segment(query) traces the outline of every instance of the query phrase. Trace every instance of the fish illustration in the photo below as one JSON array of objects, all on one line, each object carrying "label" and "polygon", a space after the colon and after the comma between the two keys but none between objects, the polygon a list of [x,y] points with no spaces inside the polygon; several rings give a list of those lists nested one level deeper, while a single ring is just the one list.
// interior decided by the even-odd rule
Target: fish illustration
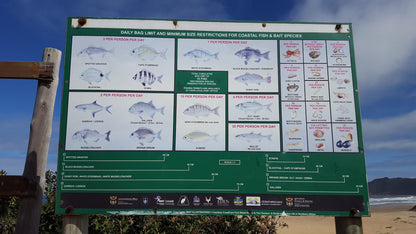
[{"label": "fish illustration", "polygon": [[205,142],[211,140],[216,140],[216,139],[218,135],[210,135],[207,133],[199,131],[195,131],[190,133],[189,133],[184,136],[183,139],[184,140],[191,143],[198,142]]},{"label": "fish illustration", "polygon": [[201,60],[205,62],[210,60],[211,59],[217,59],[218,61],[218,56],[219,52],[217,53],[212,54],[204,50],[196,49],[194,49],[184,54],[185,57],[189,57],[195,59],[195,62],[198,62],[198,60]]},{"label": "fish illustration", "polygon": [[253,132],[249,133],[236,135],[236,138],[244,140],[249,142],[253,141],[257,141],[260,142],[263,138],[267,138],[270,142],[272,139],[271,140],[272,135],[263,135],[260,133],[254,134],[256,133]]},{"label": "fish illustration", "polygon": [[145,102],[138,102],[134,104],[129,108],[128,112],[132,114],[137,115],[143,120],[145,116],[146,117],[150,117],[152,120],[154,116],[154,115],[159,112],[160,113],[163,115],[164,115],[164,107],[158,109],[153,105],[152,101],[151,101],[147,103]]},{"label": "fish illustration", "polygon": [[255,74],[246,73],[244,74],[234,78],[237,81],[241,83],[243,83],[247,85],[250,84],[256,84],[260,85],[263,82],[267,83],[271,83],[271,77],[269,76],[265,78],[264,79],[261,75]]},{"label": "fish illustration", "polygon": [[110,79],[108,77],[111,72],[111,71],[106,74],[99,70],[94,68],[90,68],[86,70],[80,75],[81,79],[87,82],[91,85],[93,84],[91,83],[97,83],[101,82],[104,78],[108,80]]},{"label": "fish illustration", "polygon": [[135,56],[143,60],[153,60],[157,57],[162,57],[160,58],[166,59],[166,55],[167,49],[166,49],[162,51],[158,51],[155,49],[146,45],[142,45],[131,50],[131,55]]},{"label": "fish illustration", "polygon": [[187,115],[195,116],[196,117],[203,116],[207,116],[211,113],[215,114],[215,115],[219,116],[218,110],[219,108],[219,106],[213,109],[207,106],[199,104],[195,104],[187,108],[183,113]]},{"label": "fish illustration", "polygon": [[266,108],[268,110],[271,112],[273,111],[270,108],[272,104],[272,103],[265,105],[261,105],[263,104],[253,101],[250,102],[248,102],[240,103],[235,106],[236,108],[245,112],[253,112],[255,113],[262,110]]},{"label": "fish illustration", "polygon": [[97,104],[97,101],[92,102],[94,103],[85,104],[81,104],[74,107],[77,109],[85,111],[83,112],[87,111],[92,113],[93,118],[95,118],[95,114],[105,109],[108,113],[112,114],[109,110],[110,107],[112,107],[112,105],[106,107],[100,106],[102,105]]},{"label": "fish illustration", "polygon": [[245,49],[237,51],[235,54],[237,56],[244,59],[245,61],[243,62],[247,65],[249,60],[253,58],[257,60],[253,61],[257,63],[260,62],[262,58],[269,60],[269,55],[270,51],[264,52],[266,53],[261,53],[260,50],[251,48],[250,47],[246,47]]},{"label": "fish illustration", "polygon": [[156,138],[160,140],[161,140],[161,135],[160,137],[161,131],[157,132],[159,133],[156,133],[150,129],[146,128],[138,128],[137,130],[130,134],[130,137],[133,138],[137,138],[142,146],[144,142],[145,143],[152,143]]},{"label": "fish illustration", "polygon": [[114,54],[114,49],[108,50],[105,49],[100,47],[88,47],[82,50],[78,53],[78,56],[87,56],[91,59],[93,59],[99,56],[100,54],[102,58],[107,54]]},{"label": "fish illustration", "polygon": [[85,130],[78,131],[73,134],[72,139],[75,140],[82,141],[87,144],[88,144],[92,142],[97,142],[101,139],[105,139],[106,141],[110,141],[110,138],[109,138],[111,131],[106,132],[105,134],[100,134],[97,130],[83,129]]},{"label": "fish illustration", "polygon": [[144,69],[136,73],[132,78],[133,80],[137,80],[144,86],[148,86],[153,84],[156,80],[160,83],[162,83],[161,78],[164,76],[162,75],[157,77],[151,72],[145,69]]}]

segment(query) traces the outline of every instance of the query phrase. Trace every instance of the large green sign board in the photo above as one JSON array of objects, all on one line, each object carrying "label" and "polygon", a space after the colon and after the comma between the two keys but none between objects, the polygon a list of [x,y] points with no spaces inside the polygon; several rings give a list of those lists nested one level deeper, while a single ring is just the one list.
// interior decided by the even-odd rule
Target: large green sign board
[{"label": "large green sign board", "polygon": [[90,18],[80,24],[77,18],[69,18],[68,25],[58,169],[59,175],[57,213],[72,212],[78,214],[193,214],[318,215],[348,216],[353,208],[359,210],[359,215],[369,215],[368,197],[357,88],[357,83],[352,36],[350,24],[304,23],[214,22]]}]

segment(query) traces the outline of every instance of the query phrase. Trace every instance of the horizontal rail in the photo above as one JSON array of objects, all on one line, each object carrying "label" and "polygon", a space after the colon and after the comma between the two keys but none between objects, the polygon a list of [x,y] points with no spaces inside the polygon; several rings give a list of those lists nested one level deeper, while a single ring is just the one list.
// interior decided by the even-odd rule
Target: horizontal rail
[{"label": "horizontal rail", "polygon": [[0,197],[8,197],[12,196],[25,197],[34,197],[36,192],[37,186],[36,182],[31,181],[26,178],[22,176],[10,176],[4,175],[6,176],[0,176]]},{"label": "horizontal rail", "polygon": [[26,62],[4,61],[0,61],[0,78],[21,79],[34,79],[48,81],[53,81],[52,72],[55,64],[47,62]]}]

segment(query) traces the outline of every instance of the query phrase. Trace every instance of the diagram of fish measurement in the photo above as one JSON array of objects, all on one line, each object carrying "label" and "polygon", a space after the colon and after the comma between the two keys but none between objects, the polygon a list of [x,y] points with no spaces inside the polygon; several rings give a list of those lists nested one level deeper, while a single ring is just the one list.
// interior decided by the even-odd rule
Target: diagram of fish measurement
[{"label": "diagram of fish measurement", "polygon": [[128,37],[92,36],[72,36],[72,43],[70,85],[70,89],[105,90],[125,90],[166,91],[173,91],[174,83],[174,49],[175,43],[173,38],[146,38]]},{"label": "diagram of fish measurement", "polygon": [[225,114],[226,98],[224,94],[209,94],[177,94],[176,141],[176,150],[181,151],[197,151],[201,150],[206,151],[225,151]]},{"label": "diagram of fish measurement", "polygon": [[200,39],[178,39],[177,66],[177,70],[190,71],[224,71],[228,72],[228,92],[254,92],[258,93],[267,92],[273,92],[277,93],[279,89],[277,58],[277,45],[276,41],[268,40],[240,40]]},{"label": "diagram of fish measurement", "polygon": [[[304,40],[246,40],[214,39],[190,39],[95,36],[72,36],[72,57],[69,90],[87,90],[142,91],[146,93],[98,93],[84,94],[71,91],[69,100],[66,150],[167,150],[190,151],[260,151],[313,152],[358,152],[355,105],[348,41]],[[226,72],[228,78],[226,84],[227,90],[221,90],[222,94],[211,95],[208,99],[205,95],[175,93],[175,60],[178,71],[213,72]],[[280,137],[284,143],[280,150]],[[275,144],[271,149],[266,144]],[[173,133],[176,140],[173,146]]]},{"label": "diagram of fish measurement", "polygon": [[68,114],[68,118],[66,134],[66,150],[172,150],[173,128],[173,94],[159,93],[116,93],[94,92],[69,92]]}]

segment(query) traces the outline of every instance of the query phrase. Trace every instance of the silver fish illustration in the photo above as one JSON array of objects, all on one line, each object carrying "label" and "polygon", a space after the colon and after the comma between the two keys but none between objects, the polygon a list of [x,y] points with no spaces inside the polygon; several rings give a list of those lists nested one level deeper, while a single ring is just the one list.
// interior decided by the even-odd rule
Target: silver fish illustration
[{"label": "silver fish illustration", "polygon": [[260,133],[254,134],[256,133],[253,132],[249,133],[236,135],[236,138],[244,140],[249,142],[254,141],[258,141],[259,143],[262,139],[267,138],[270,142],[272,139],[271,140],[272,135],[263,135]]},{"label": "silver fish illustration", "polygon": [[218,135],[210,135],[207,133],[199,131],[195,131],[190,133],[189,133],[184,136],[183,139],[184,140],[191,143],[196,142],[205,142],[211,140],[216,140],[216,139]]},{"label": "silver fish illustration", "polygon": [[74,134],[72,137],[73,140],[83,141],[84,143],[88,144],[92,142],[97,142],[101,139],[106,139],[104,140],[110,141],[110,138],[109,138],[111,131],[106,132],[105,134],[101,134],[96,130],[85,129],[80,131],[74,133]]},{"label": "silver fish illustration", "polygon": [[97,104],[97,101],[92,102],[94,103],[85,104],[81,104],[74,107],[77,109],[85,111],[83,112],[87,111],[92,113],[93,118],[95,118],[95,114],[105,109],[108,113],[112,114],[109,110],[110,107],[112,107],[112,105],[106,107],[100,106],[102,105]]},{"label": "silver fish illustration", "polygon": [[100,47],[88,47],[82,50],[78,53],[78,56],[83,56],[87,55],[90,59],[94,59],[94,57],[101,55],[101,57],[105,57],[104,56],[109,53],[111,54],[114,54],[114,49],[108,50],[105,49]]},{"label": "silver fish illustration", "polygon": [[147,103],[145,102],[139,102],[134,104],[129,108],[128,112],[132,114],[137,115],[143,120],[145,116],[146,117],[150,117],[152,120],[156,113],[162,113],[160,114],[164,115],[164,107],[158,109],[153,105],[152,101],[151,101]]},{"label": "silver fish illustration", "polygon": [[111,72],[111,71],[106,74],[99,70],[94,68],[90,68],[86,70],[80,75],[81,79],[87,82],[91,85],[93,84],[91,83],[97,83],[101,82],[104,78],[108,80],[110,79],[108,77]]},{"label": "silver fish illustration", "polygon": [[183,113],[187,115],[195,116],[196,117],[203,116],[207,116],[211,113],[212,113],[219,116],[218,110],[219,108],[219,106],[213,109],[207,106],[199,104],[195,104],[187,108]]},{"label": "silver fish illustration", "polygon": [[246,73],[244,74],[239,76],[235,78],[235,80],[241,83],[243,83],[247,85],[250,84],[256,84],[260,85],[263,82],[267,83],[271,83],[271,77],[269,76],[265,78],[264,79],[261,75],[255,74]]},{"label": "silver fish illustration", "polygon": [[135,80],[139,81],[143,86],[148,86],[153,84],[156,80],[160,83],[162,83],[161,78],[164,76],[162,75],[157,77],[151,72],[145,69],[143,69],[134,75],[132,79]]},{"label": "silver fish illustration", "polygon": [[217,53],[212,54],[204,50],[196,49],[194,49],[184,54],[185,57],[189,57],[195,59],[195,62],[198,62],[198,60],[203,60],[204,62],[208,61],[213,58],[218,60],[218,56],[219,52]]},{"label": "silver fish illustration", "polygon": [[252,58],[257,60],[253,61],[257,63],[261,61],[262,58],[269,60],[269,55],[270,51],[264,52],[266,53],[261,53],[260,50],[251,48],[250,47],[246,47],[245,49],[237,51],[235,54],[235,55],[244,59],[245,61],[243,62],[247,65],[249,60]]},{"label": "silver fish illustration", "polygon": [[133,138],[137,138],[142,146],[144,142],[145,143],[152,143],[156,138],[160,140],[161,140],[161,135],[160,137],[161,131],[157,132],[159,133],[156,133],[150,129],[146,128],[138,128],[137,130],[130,134],[130,137]]},{"label": "silver fish illustration", "polygon": [[166,59],[166,55],[167,49],[166,49],[162,51],[158,51],[155,49],[146,45],[142,45],[133,49],[132,48],[131,55],[136,56],[141,59],[144,60],[153,60],[157,57],[162,57],[160,58]]},{"label": "silver fish illustration", "polygon": [[245,112],[253,112],[255,113],[262,110],[266,108],[268,110],[271,112],[273,111],[270,108],[272,104],[272,103],[265,105],[261,105],[263,104],[253,101],[250,102],[248,102],[240,103],[235,106],[236,108]]}]

